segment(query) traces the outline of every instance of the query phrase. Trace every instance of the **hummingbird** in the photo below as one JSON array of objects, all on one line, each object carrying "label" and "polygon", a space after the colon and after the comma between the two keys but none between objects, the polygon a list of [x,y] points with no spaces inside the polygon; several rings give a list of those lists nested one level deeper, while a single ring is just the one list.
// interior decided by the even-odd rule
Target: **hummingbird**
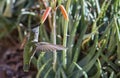
[{"label": "hummingbird", "polygon": [[[30,31],[32,31],[31,33],[34,33],[34,38],[32,39],[32,42],[36,42],[34,43],[35,44],[35,53],[36,51],[49,52],[49,51],[55,51],[55,50],[65,50],[66,48],[63,46],[61,45],[52,44],[47,42],[38,42],[38,37],[39,37],[39,28],[41,26],[41,23],[40,22],[37,22],[38,23],[30,26],[30,28],[27,28],[27,26],[24,24],[24,22],[20,21],[20,23],[19,26],[23,27],[25,30],[27,30],[29,33],[28,33],[29,35],[28,35],[29,37],[28,37],[28,41],[30,39]],[[30,11],[31,12],[31,11],[39,11],[40,8],[40,6],[34,6],[28,9],[24,9],[24,11]],[[25,41],[27,41],[26,39]],[[34,54],[34,52],[33,53]],[[42,11],[41,11],[42,12]],[[38,17],[37,17],[38,18]],[[24,41],[23,41],[24,42]],[[24,43],[25,44],[25,43]]]},{"label": "hummingbird", "polygon": [[[36,38],[34,37],[34,39],[33,42],[35,42],[35,46],[36,46],[36,51],[44,51],[45,53],[46,51],[64,50],[67,49],[64,46],[61,45],[56,45],[56,44],[48,43],[48,42],[38,42],[38,37]],[[39,30],[38,30],[39,28],[38,27],[40,26],[40,24],[37,24],[30,27],[32,28],[32,30],[35,34],[33,35],[38,36],[39,35]],[[27,40],[29,40],[30,37],[30,33],[27,34],[25,38],[25,42],[23,41],[23,43],[25,44]],[[23,26],[25,27],[22,23],[20,23]],[[37,40],[36,40],[37,39]],[[23,46],[22,47],[23,47]]]},{"label": "hummingbird", "polygon": [[[29,61],[28,59],[27,64],[29,62],[30,65],[31,60],[34,56],[36,53],[37,52],[56,52],[56,49],[58,51],[59,50],[63,50],[67,49],[67,48],[61,45],[54,44],[46,42],[39,42],[38,38],[39,40],[39,30],[41,25],[42,27],[42,25],[39,20],[40,20],[39,17],[39,16],[35,18],[38,18],[34,20],[34,17],[33,20],[32,22],[34,22],[29,25],[30,26],[25,25],[23,21],[25,20],[20,21],[20,22],[19,26],[26,30],[25,32],[27,32],[27,33],[21,45],[21,48],[25,48],[24,47],[26,43],[26,46],[28,46],[28,49],[31,50],[30,55]],[[48,26],[44,28],[46,28],[46,31],[48,27],[49,29],[49,25],[46,25],[47,24],[49,23],[45,23],[45,26]],[[26,56],[25,60],[28,56],[26,55],[25,58]],[[34,9],[35,8],[31,9],[34,10]],[[26,50],[27,49],[23,50],[26,51]],[[25,51],[24,53],[26,53]]]}]

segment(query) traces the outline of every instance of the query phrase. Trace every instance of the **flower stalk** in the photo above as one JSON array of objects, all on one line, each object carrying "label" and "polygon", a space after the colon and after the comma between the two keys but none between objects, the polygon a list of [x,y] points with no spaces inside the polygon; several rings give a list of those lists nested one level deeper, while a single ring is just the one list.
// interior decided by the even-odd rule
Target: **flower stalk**
[{"label": "flower stalk", "polygon": [[[64,28],[63,41],[63,46],[67,47],[66,46],[67,42],[67,37],[68,25],[68,21],[66,20],[64,24]],[[66,54],[67,50],[64,50],[63,53],[62,57],[63,63],[64,68],[66,69],[67,61],[67,52]],[[71,0],[69,0],[67,1],[66,10],[67,15],[68,13],[68,11],[70,6]],[[61,5],[61,7],[62,7],[62,6]],[[65,12],[64,11],[64,13],[65,13]],[[64,16],[65,18],[65,15]],[[68,17],[67,18],[68,20]]]}]

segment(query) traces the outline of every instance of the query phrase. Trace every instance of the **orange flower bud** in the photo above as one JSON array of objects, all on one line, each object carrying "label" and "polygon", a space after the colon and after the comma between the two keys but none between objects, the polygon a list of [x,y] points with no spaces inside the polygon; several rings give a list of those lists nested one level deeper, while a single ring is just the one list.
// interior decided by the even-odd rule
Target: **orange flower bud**
[{"label": "orange flower bud", "polygon": [[68,15],[63,5],[61,5],[59,6],[62,13],[62,14],[67,21],[69,20]]},{"label": "orange flower bud", "polygon": [[49,8],[46,8],[45,12],[43,14],[41,20],[42,25],[43,24],[48,16],[52,8],[51,7],[47,7]]}]

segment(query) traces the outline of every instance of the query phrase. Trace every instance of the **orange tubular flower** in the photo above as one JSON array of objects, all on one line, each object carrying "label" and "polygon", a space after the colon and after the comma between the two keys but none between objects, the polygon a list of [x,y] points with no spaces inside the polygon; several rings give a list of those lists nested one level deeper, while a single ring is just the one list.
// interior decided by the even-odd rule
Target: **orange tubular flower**
[{"label": "orange tubular flower", "polygon": [[45,12],[43,14],[41,20],[42,25],[43,24],[48,16],[52,8],[51,7],[47,7],[49,8],[46,8]]},{"label": "orange tubular flower", "polygon": [[59,6],[62,13],[62,14],[67,21],[69,20],[68,15],[63,5],[61,5]]}]

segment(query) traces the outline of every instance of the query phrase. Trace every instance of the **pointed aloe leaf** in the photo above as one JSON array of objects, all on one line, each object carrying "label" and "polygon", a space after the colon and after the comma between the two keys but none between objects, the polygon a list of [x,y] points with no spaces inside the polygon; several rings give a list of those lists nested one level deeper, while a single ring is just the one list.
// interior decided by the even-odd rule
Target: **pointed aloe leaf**
[{"label": "pointed aloe leaf", "polygon": [[37,72],[36,78],[40,78],[41,76],[42,71],[43,71],[47,64],[50,64],[48,63],[52,60],[50,59],[38,69],[38,74]]},{"label": "pointed aloe leaf", "polygon": [[61,68],[61,72],[62,78],[67,78],[67,76],[64,70]]},{"label": "pointed aloe leaf", "polygon": [[[96,48],[97,38],[96,38],[94,43],[93,46],[87,51],[90,51],[88,55],[85,57],[79,62],[77,63],[81,66],[84,66],[85,64],[89,64],[88,63],[91,59],[95,53]],[[73,63],[72,63],[69,68],[68,71],[73,70],[75,66]]]},{"label": "pointed aloe leaf", "polygon": [[[85,72],[88,72],[93,66],[100,55],[100,54],[102,50],[101,48],[96,54],[90,61],[89,63],[82,67]],[[81,71],[80,73],[79,70],[74,71],[74,74],[70,75],[71,76],[72,76],[77,73],[78,77],[80,78],[82,75]]]},{"label": "pointed aloe leaf", "polygon": [[11,17],[12,16],[12,12],[13,0],[6,0],[6,7],[4,12],[3,15],[7,17]]},{"label": "pointed aloe leaf", "polygon": [[41,63],[41,61],[45,54],[45,52],[41,52],[39,55],[37,62],[37,69],[41,69],[40,68],[42,64]]},{"label": "pointed aloe leaf", "polygon": [[117,45],[117,57],[118,61],[117,59],[117,64],[120,65],[119,60],[120,62],[120,33],[119,29],[120,31],[119,24],[120,22],[117,23],[117,18],[115,18],[115,23],[116,29],[116,33]]},{"label": "pointed aloe leaf", "polygon": [[96,43],[97,43],[95,39],[95,42],[92,47],[88,50],[89,52],[86,57],[83,58],[79,63],[80,66],[84,66],[86,64],[91,60],[95,53],[96,49]]},{"label": "pointed aloe leaf", "polygon": [[55,74],[55,78],[61,78],[60,73],[61,73],[60,69],[61,71],[61,65],[56,72]]},{"label": "pointed aloe leaf", "polygon": [[87,72],[90,70],[95,63],[98,58],[102,52],[102,48],[100,49],[99,50],[95,55],[90,62],[83,67],[83,69]]},{"label": "pointed aloe leaf", "polygon": [[101,68],[102,70],[101,65],[99,58],[97,61],[99,62],[95,64],[97,68],[97,71],[95,75],[90,78],[100,78],[100,76],[102,72]]},{"label": "pointed aloe leaf", "polygon": [[102,54],[101,55],[101,56],[105,62],[109,64],[111,68],[115,70],[116,71],[118,71],[119,67],[120,66],[118,66],[114,63],[112,62],[108,59],[109,57]]},{"label": "pointed aloe leaf", "polygon": [[50,67],[48,71],[46,73],[44,77],[45,78],[50,78],[49,75],[52,69],[52,67]]},{"label": "pointed aloe leaf", "polygon": [[78,64],[74,62],[74,63],[81,72],[82,70],[82,74],[83,74],[85,78],[89,78],[88,77],[87,73],[83,70],[83,68],[78,65]]}]

